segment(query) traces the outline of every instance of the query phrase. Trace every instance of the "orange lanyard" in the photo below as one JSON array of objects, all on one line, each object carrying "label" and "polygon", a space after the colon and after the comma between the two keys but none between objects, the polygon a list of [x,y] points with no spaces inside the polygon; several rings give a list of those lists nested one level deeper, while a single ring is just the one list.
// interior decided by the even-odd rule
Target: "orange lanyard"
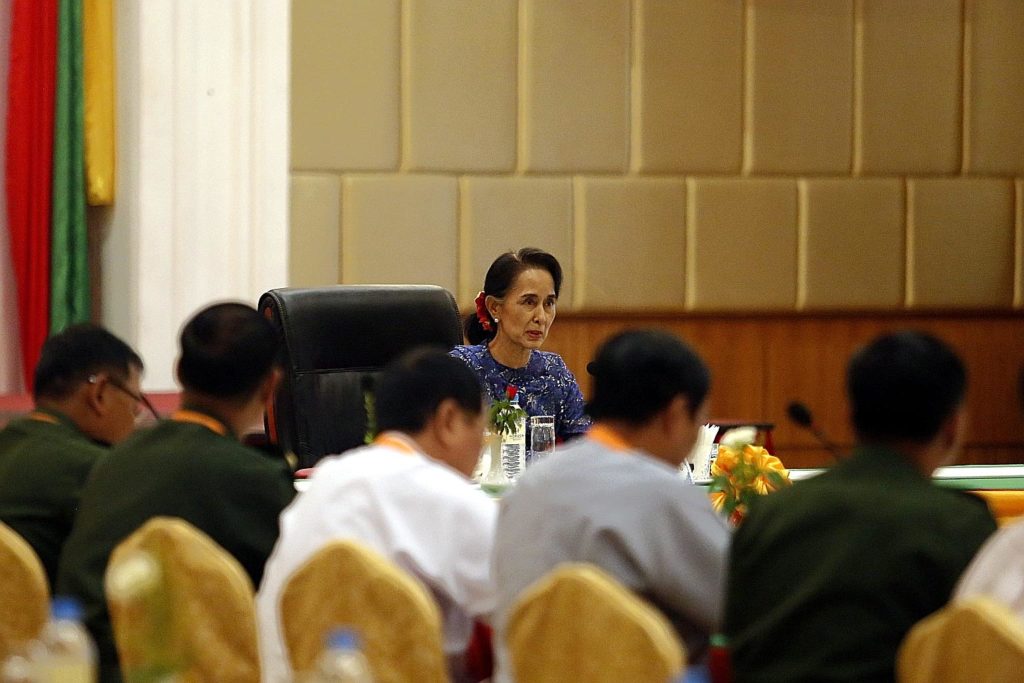
[{"label": "orange lanyard", "polygon": [[418,454],[418,450],[404,439],[404,438],[389,432],[377,436],[373,441],[373,445],[390,447],[405,454],[412,455]]},{"label": "orange lanyard", "polygon": [[616,452],[623,452],[631,450],[630,444],[618,433],[606,425],[596,424],[587,432],[587,438],[592,440]]},{"label": "orange lanyard", "polygon": [[217,434],[222,436],[226,436],[228,432],[227,427],[218,420],[207,415],[192,410],[184,409],[180,409],[171,415],[170,419],[174,421],[195,424],[205,427]]},{"label": "orange lanyard", "polygon": [[27,416],[31,420],[54,424],[59,424],[60,421],[55,417],[46,413],[38,411],[34,411]]}]

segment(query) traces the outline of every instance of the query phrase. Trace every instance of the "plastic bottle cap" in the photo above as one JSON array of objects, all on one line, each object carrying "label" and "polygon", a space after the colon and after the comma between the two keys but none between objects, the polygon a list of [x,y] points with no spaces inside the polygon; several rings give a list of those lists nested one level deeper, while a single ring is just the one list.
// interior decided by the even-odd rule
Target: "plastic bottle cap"
[{"label": "plastic bottle cap", "polygon": [[335,628],[328,634],[327,643],[329,649],[335,649],[358,650],[360,647],[359,636],[352,628]]},{"label": "plastic bottle cap", "polygon": [[67,596],[55,596],[52,601],[51,606],[51,617],[56,620],[67,620],[80,621],[82,616],[82,611],[79,603],[75,598]]}]

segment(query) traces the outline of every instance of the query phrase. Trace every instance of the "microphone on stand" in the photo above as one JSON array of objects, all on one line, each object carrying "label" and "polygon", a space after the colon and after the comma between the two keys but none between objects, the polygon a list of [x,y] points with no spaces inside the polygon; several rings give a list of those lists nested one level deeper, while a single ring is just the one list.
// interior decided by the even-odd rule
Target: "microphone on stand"
[{"label": "microphone on stand", "polygon": [[838,461],[842,456],[842,452],[839,446],[829,439],[827,435],[815,425],[811,411],[804,403],[797,401],[791,401],[787,408],[787,415],[792,422],[801,427],[809,431],[818,441],[822,445],[828,450],[834,460]]}]

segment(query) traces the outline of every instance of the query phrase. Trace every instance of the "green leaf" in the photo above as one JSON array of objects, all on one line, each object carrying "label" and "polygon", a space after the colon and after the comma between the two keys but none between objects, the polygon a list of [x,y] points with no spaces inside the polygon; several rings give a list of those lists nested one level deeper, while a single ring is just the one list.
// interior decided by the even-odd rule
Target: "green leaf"
[{"label": "green leaf", "polygon": [[527,412],[517,405],[513,405],[510,400],[505,399],[496,401],[492,404],[488,414],[489,422],[492,432],[500,435],[511,434],[516,431],[517,423],[520,418],[525,418]]},{"label": "green leaf", "polygon": [[374,393],[372,391],[364,390],[363,395],[364,408],[366,419],[366,430],[364,434],[364,443],[369,444],[373,442],[377,434],[375,403]]}]

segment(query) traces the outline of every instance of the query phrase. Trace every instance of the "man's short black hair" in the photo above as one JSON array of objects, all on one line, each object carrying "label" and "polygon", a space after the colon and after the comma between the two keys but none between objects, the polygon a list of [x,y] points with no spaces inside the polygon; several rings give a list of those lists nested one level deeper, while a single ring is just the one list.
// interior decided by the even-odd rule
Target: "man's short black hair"
[{"label": "man's short black hair", "polygon": [[281,341],[273,326],[251,306],[240,303],[218,303],[201,310],[183,328],[180,338],[181,353],[177,373],[185,389],[220,399],[247,400],[276,364]]},{"label": "man's short black hair", "polygon": [[469,414],[478,415],[482,410],[482,389],[478,378],[464,362],[450,356],[440,348],[421,347],[408,352],[386,366],[377,379],[374,392],[377,426],[380,432],[395,430],[411,434],[421,432],[444,400],[450,399]]},{"label": "man's short black hair", "polygon": [[96,373],[105,372],[125,382],[134,366],[141,372],[144,366],[140,356],[123,341],[102,327],[89,323],[81,323],[70,326],[61,332],[49,338],[43,345],[40,358],[35,369],[33,391],[34,399],[62,399],[70,395],[78,385]]},{"label": "man's short black hair", "polygon": [[966,369],[955,351],[939,339],[929,334],[915,331],[900,331],[880,336],[851,357],[847,373],[847,388],[852,410],[853,425],[859,439],[876,442],[908,441],[925,444],[936,436],[943,425],[963,401],[967,380]]},{"label": "man's short black hair", "polygon": [[667,407],[676,396],[686,397],[691,413],[703,404],[710,386],[710,372],[700,356],[679,338],[666,332],[655,330],[633,330],[617,334],[600,347],[594,360],[588,366],[588,371],[594,378],[592,399],[587,405],[587,412],[596,420],[622,420],[635,425],[643,424]]}]

